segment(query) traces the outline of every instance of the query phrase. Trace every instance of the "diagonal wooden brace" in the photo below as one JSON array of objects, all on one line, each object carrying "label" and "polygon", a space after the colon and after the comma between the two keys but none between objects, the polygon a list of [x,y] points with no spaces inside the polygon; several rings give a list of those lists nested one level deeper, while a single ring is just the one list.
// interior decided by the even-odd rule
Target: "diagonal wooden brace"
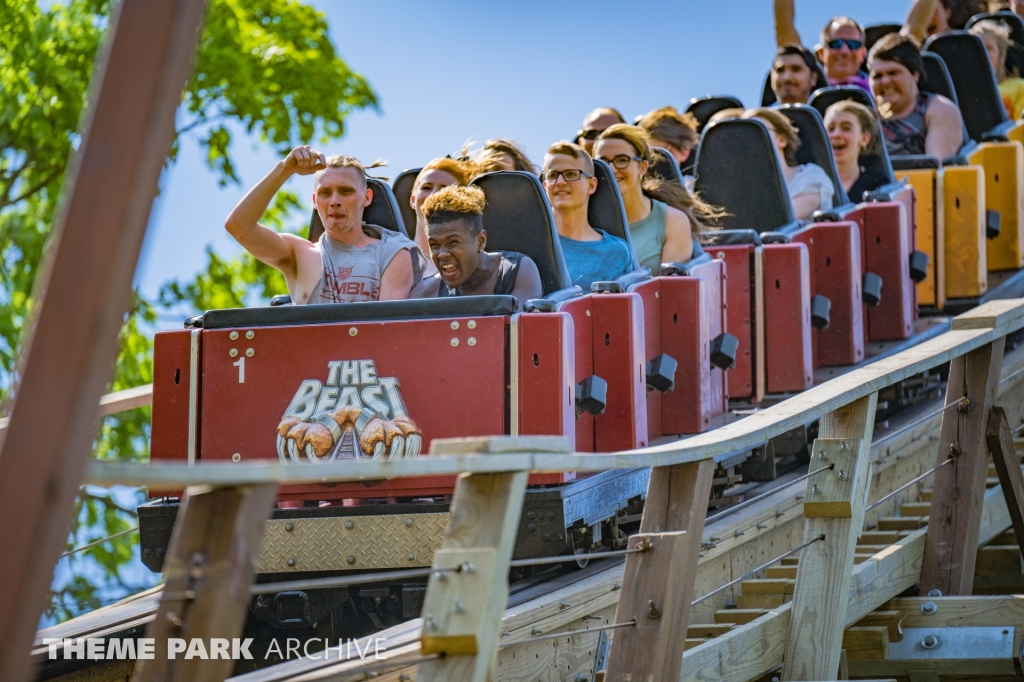
[{"label": "diagonal wooden brace", "polygon": [[991,411],[988,424],[987,435],[988,446],[994,463],[1016,536],[1019,540],[1024,539],[1024,477],[1013,439],[1013,434],[1008,424],[1003,407],[994,406]]}]

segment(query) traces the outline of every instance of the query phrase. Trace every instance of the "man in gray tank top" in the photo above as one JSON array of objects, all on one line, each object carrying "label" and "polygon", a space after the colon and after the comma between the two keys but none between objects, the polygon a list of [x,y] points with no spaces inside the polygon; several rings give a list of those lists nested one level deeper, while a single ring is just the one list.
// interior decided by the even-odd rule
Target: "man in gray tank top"
[{"label": "man in gray tank top", "polygon": [[[372,200],[372,192],[367,186],[364,166],[354,158],[340,155],[327,157],[306,145],[295,149],[272,169],[236,206],[226,220],[225,228],[253,257],[283,272],[294,304],[349,302],[406,299],[414,283],[421,279],[425,259],[416,244],[402,235],[363,222],[363,212]],[[313,200],[325,230],[320,240],[315,244],[295,235],[279,233],[258,222],[276,194],[290,177],[315,174]]]}]

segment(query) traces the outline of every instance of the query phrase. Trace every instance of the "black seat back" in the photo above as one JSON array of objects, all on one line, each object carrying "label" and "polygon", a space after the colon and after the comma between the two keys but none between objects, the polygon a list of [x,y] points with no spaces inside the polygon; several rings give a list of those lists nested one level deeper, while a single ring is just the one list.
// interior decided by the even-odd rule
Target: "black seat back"
[{"label": "black seat back", "polygon": [[703,199],[713,205],[723,207],[728,214],[719,221],[723,229],[753,229],[759,233],[791,227],[795,222],[791,201],[769,132],[764,123],[756,119],[743,120],[731,119],[710,124],[705,128],[698,150],[696,165],[696,189]]},{"label": "black seat back", "polygon": [[[398,205],[390,187],[380,179],[367,177],[367,186],[374,193],[370,204],[364,210],[363,219],[364,223],[376,225],[404,236],[408,236]],[[324,227],[317,211],[313,209],[307,235],[310,242],[317,242],[324,231]]]},{"label": "black seat back", "polygon": [[624,206],[613,172],[609,165],[599,159],[594,159],[595,175],[598,181],[596,191],[590,197],[588,205],[588,220],[591,226],[626,241],[633,253],[633,271],[639,270],[640,266],[632,247],[629,228]]},{"label": "black seat back", "polygon": [[1009,10],[1000,12],[979,14],[971,18],[965,26],[968,30],[979,21],[988,20],[996,20],[1009,28],[1011,44],[1007,52],[1005,63],[1007,74],[1012,76],[1013,74],[1024,75],[1024,19]]},{"label": "black seat back", "polygon": [[924,91],[939,94],[958,104],[958,99],[951,77],[943,59],[933,52],[923,51],[921,55],[924,66],[924,72],[919,82],[919,88]]},{"label": "black seat back", "polygon": [[[770,106],[778,102],[777,98],[771,86],[771,71],[769,71],[764,84],[761,105],[763,107]],[[814,65],[814,70],[818,75],[818,89],[828,87],[828,81],[825,72],[819,63],[815,60]],[[812,96],[813,94],[815,90],[812,90]]]},{"label": "black seat back", "polygon": [[410,199],[417,176],[422,169],[418,167],[401,172],[392,182],[392,188],[400,211],[410,237],[415,239],[416,221],[416,213],[410,204]]},{"label": "black seat back", "polygon": [[[839,101],[846,100],[852,100],[875,110],[875,103],[861,88],[853,86],[836,86],[817,91],[809,103],[823,117],[829,106]],[[876,146],[877,152],[861,154],[860,163],[868,171],[873,169],[884,174],[887,179],[887,184],[896,182],[891,162],[884,143],[884,134],[879,121],[873,134],[879,142]],[[859,202],[861,197],[849,197],[855,202]]]},{"label": "black seat back", "polygon": [[[652,152],[655,159],[648,172],[658,175],[666,180],[673,181],[683,184],[683,173],[675,159],[668,150],[658,147],[652,147]],[[695,157],[696,153],[695,148],[688,159],[688,161]]]},{"label": "black seat back", "polygon": [[814,108],[808,105],[794,104],[796,105],[781,105],[778,109],[797,128],[800,142],[796,157],[799,164],[812,163],[821,167],[832,180],[834,189],[833,206],[838,207],[849,203],[836,169],[829,139],[823,123],[822,115]]},{"label": "black seat back", "polygon": [[692,99],[686,109],[686,113],[690,113],[698,120],[698,133],[701,133],[713,115],[721,111],[732,108],[744,108],[743,104],[738,98],[731,96],[713,96],[709,95],[702,98],[696,98]]},{"label": "black seat back", "polygon": [[1009,123],[992,68],[983,42],[980,38],[965,31],[952,31],[934,36],[925,43],[925,49],[938,55],[945,63],[958,99],[958,104],[970,139],[979,142],[1007,127]]},{"label": "black seat back", "polygon": [[487,251],[509,250],[521,252],[533,259],[539,270],[545,295],[571,287],[572,282],[563,257],[553,215],[542,185],[536,175],[521,171],[499,171],[478,176],[472,183],[485,191],[487,203],[483,217],[484,227],[487,233]]},{"label": "black seat back", "polygon": [[865,43],[865,48],[869,51],[876,42],[885,36],[894,33],[898,33],[902,28],[902,24],[896,24],[886,23],[867,26],[864,27]]}]

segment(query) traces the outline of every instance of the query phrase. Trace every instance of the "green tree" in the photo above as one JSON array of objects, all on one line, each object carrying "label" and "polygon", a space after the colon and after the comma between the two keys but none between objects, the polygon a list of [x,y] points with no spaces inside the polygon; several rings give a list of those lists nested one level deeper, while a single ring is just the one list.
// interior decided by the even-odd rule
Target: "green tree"
[{"label": "green tree", "polygon": [[[37,0],[0,0],[0,187],[0,401],[9,406],[23,327],[32,305],[31,292],[56,209],[64,173],[80,139],[78,129],[87,100],[87,88],[98,47],[103,40],[114,5],[112,0],[67,0],[50,3]],[[168,163],[173,163],[183,136],[195,138],[222,185],[239,181],[232,158],[233,129],[238,129],[283,153],[295,145],[340,137],[349,112],[378,105],[370,85],[342,61],[330,39],[325,16],[296,0],[211,0],[192,76],[184,93]],[[187,304],[196,308],[242,305],[285,290],[276,272],[248,258],[225,259],[210,250],[207,266],[192,282],[171,282],[160,294],[161,305]],[[103,597],[100,582],[128,589],[121,572],[137,550],[137,536],[127,535],[70,557],[70,578],[55,592],[49,615],[60,620],[100,604]],[[146,383],[152,379],[152,334],[156,317],[154,305],[136,295],[121,335],[121,347],[110,388],[116,390]],[[69,549],[132,527],[132,504],[124,504],[124,495],[91,488],[82,490],[68,541]],[[95,457],[143,460],[148,457],[149,408],[109,416],[103,421],[94,448]],[[282,194],[266,218],[280,223],[284,214],[299,203],[294,196]]]}]

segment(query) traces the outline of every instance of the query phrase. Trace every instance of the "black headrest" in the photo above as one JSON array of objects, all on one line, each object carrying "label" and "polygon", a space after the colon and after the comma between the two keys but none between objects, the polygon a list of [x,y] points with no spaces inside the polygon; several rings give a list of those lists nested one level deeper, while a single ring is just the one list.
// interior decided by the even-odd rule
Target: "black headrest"
[{"label": "black headrest", "polygon": [[958,104],[958,98],[951,77],[944,61],[940,56],[933,52],[923,51],[921,54],[924,67],[924,72],[921,76],[919,83],[920,90],[941,95]]},{"label": "black headrest", "polygon": [[[658,147],[652,147],[653,155],[655,159],[648,172],[658,175],[666,180],[673,181],[683,184],[683,175],[679,165],[668,150]],[[691,156],[695,156],[695,149]]]},{"label": "black headrest", "polygon": [[416,214],[410,203],[410,198],[416,178],[422,169],[416,168],[403,171],[392,182],[393,193],[395,197],[404,222],[407,228],[410,238],[415,238],[416,220]]},{"label": "black headrest", "polygon": [[958,99],[958,103],[970,139],[980,143],[987,133],[1005,125],[1008,120],[995,77],[983,42],[980,38],[965,31],[951,31],[931,37],[925,44],[925,49],[938,55],[945,63]]},{"label": "black headrest", "polygon": [[553,215],[542,185],[536,175],[521,171],[501,171],[481,175],[472,182],[485,192],[487,202],[483,217],[484,227],[487,233],[487,251],[505,250],[517,251],[528,255],[537,265],[542,280],[544,295],[571,287],[572,282],[563,257]]},{"label": "black headrest", "polygon": [[517,307],[516,299],[511,296],[490,295],[486,296],[461,296],[404,300],[283,306],[211,310],[202,315],[202,328],[209,329],[240,327],[301,325],[344,322],[413,319],[440,318],[514,314]]},{"label": "black headrest", "polygon": [[971,18],[965,26],[968,30],[977,23],[984,20],[996,20],[1009,28],[1011,43],[1007,53],[1005,62],[1007,73],[1011,75],[1015,73],[1024,74],[1024,19],[1009,10],[1000,12],[979,14]]},{"label": "black headrest", "polygon": [[696,189],[705,201],[713,205],[723,207],[728,214],[719,221],[723,229],[753,229],[759,232],[776,230],[795,222],[794,214],[785,182],[768,129],[757,119],[742,120],[732,119],[709,124],[705,129],[698,150],[696,166]]},{"label": "black headrest", "polygon": [[837,207],[849,203],[835,166],[831,145],[823,123],[822,115],[814,108],[807,104],[780,105],[778,109],[797,128],[801,146],[797,151],[797,160],[799,164],[813,163],[821,167],[832,180],[834,188],[833,206]]},{"label": "black headrest", "polygon": [[[763,89],[761,107],[771,106],[777,102],[777,98],[771,86],[771,69],[766,77]],[[824,71],[820,64],[815,60],[813,63],[814,70],[818,75],[818,89],[828,86],[828,80]],[[812,96],[814,91],[812,89]]]},{"label": "black headrest", "polygon": [[721,111],[732,108],[744,108],[743,104],[738,98],[731,96],[713,96],[709,95],[702,98],[692,98],[685,112],[693,114],[699,123],[698,132],[702,132],[705,127],[712,116]]},{"label": "black headrest", "polygon": [[902,28],[902,24],[885,23],[887,24],[878,24],[864,27],[865,43],[865,48],[869,51],[875,43],[883,37],[890,34],[899,32]]},{"label": "black headrest", "polygon": [[[403,235],[408,236],[394,195],[388,185],[378,178],[367,178],[367,185],[373,194],[370,205],[364,209],[363,223],[372,224]],[[310,242],[316,242],[323,233],[324,228],[318,213],[314,208],[311,218],[307,235]]]},{"label": "black headrest", "polygon": [[[854,86],[834,86],[817,91],[811,98],[810,104],[823,118],[829,106],[839,101],[846,100],[852,100],[875,110],[875,103],[861,88]],[[875,137],[880,143],[876,146],[877,152],[861,154],[860,162],[869,173],[873,168],[877,172],[881,172],[887,179],[887,184],[895,182],[895,177],[888,153],[884,143],[884,134],[879,121],[874,132]],[[859,202],[860,197],[851,197],[852,201]]]},{"label": "black headrest", "polygon": [[[598,181],[596,191],[590,197],[588,205],[588,220],[591,226],[626,241],[629,245],[632,253],[632,245],[624,205],[612,170],[608,164],[598,159],[594,159],[595,175]],[[634,251],[633,256],[634,265],[633,270],[637,271],[640,267]]]}]

